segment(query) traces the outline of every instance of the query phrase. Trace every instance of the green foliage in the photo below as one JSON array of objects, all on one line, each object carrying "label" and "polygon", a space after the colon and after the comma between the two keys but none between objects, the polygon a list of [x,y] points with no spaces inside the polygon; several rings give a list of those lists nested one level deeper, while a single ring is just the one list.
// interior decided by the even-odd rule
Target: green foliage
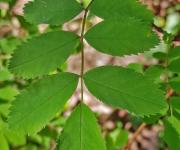
[{"label": "green foliage", "polygon": [[106,142],[107,150],[111,150],[120,149],[124,147],[128,141],[128,133],[127,131],[122,129],[122,125],[121,124],[119,125],[118,123],[118,127],[114,130],[111,132],[110,133],[106,138]]},{"label": "green foliage", "polygon": [[152,28],[150,27],[150,23],[153,17],[152,13],[143,6],[139,4],[136,0],[118,0],[110,1],[106,0],[102,1],[101,0],[97,0],[92,3],[90,10],[96,15],[104,19],[104,21],[98,24],[87,32],[85,37],[89,44],[99,51],[105,53],[110,54],[116,56],[120,56],[129,54],[133,54],[142,53],[157,45],[159,41],[156,34],[152,32]]},{"label": "green foliage", "polygon": [[71,54],[74,52],[79,40],[78,36],[73,33],[69,32],[61,31],[55,31],[53,32],[47,33],[31,39],[21,45],[21,46],[16,49],[9,66],[9,69],[14,73],[19,76],[26,78],[32,78],[46,74],[56,69],[64,63],[69,56]]},{"label": "green foliage", "polygon": [[[180,145],[175,146],[175,142],[180,140],[180,124],[179,91],[180,93],[179,78],[180,51],[179,47],[173,48],[172,43],[174,36],[169,33],[165,33],[161,44],[151,51],[159,42],[157,35],[152,31],[153,13],[136,0],[95,0],[90,3],[90,0],[53,0],[34,0],[25,5],[24,12],[24,17],[17,17],[22,27],[27,28],[28,32],[24,39],[19,39],[6,35],[8,36],[0,40],[0,69],[0,82],[3,83],[0,90],[0,150],[9,150],[9,142],[12,146],[24,145],[21,150],[51,149],[48,144],[58,137],[57,150],[113,150],[123,148],[128,141],[128,132],[119,126],[111,131],[104,131],[106,139],[106,145],[105,143],[96,119],[92,111],[84,104],[82,98],[81,102],[75,109],[67,120],[57,115],[64,110],[64,106],[76,89],[80,77],[81,79],[81,98],[83,97],[83,81],[91,93],[100,100],[105,103],[117,108],[127,109],[131,113],[127,116],[134,119],[129,120],[136,125],[143,122],[150,125],[164,122],[165,129],[164,134],[164,140],[172,150],[180,150]],[[141,64],[129,64],[126,68],[115,66],[106,66],[95,68],[84,74],[84,39],[98,51],[115,56],[121,56],[142,53],[149,50],[150,57],[157,59],[157,65]],[[82,53],[81,64],[81,73],[78,75],[71,73],[62,73],[65,71],[66,61],[70,55],[75,54],[77,48]],[[59,30],[65,22],[70,21],[82,11],[86,11],[83,20],[78,19],[77,23],[82,21],[80,36],[75,33]],[[86,25],[93,14],[104,20],[90,29],[86,32]],[[49,24],[45,33],[39,35],[37,24]],[[6,11],[0,16],[4,17],[12,15]],[[24,90],[14,99],[21,89],[28,88]],[[33,144],[39,145],[43,143],[43,147],[38,147]],[[62,125],[64,127],[63,131],[59,134]],[[32,135],[27,138],[27,145],[25,135]],[[11,58],[9,63],[9,55],[13,53]],[[13,0],[10,7],[16,2]],[[9,129],[6,123],[8,118]],[[8,86],[13,83],[13,87]],[[50,120],[49,126],[46,126]]]},{"label": "green foliage", "polygon": [[180,46],[176,46],[178,47],[174,48],[171,50],[169,55],[171,59],[177,58],[180,57]]},{"label": "green foliage", "polygon": [[105,143],[102,137],[101,136],[100,128],[98,127],[97,122],[95,117],[91,111],[86,105],[82,104],[80,104],[75,110],[67,121],[62,134],[60,138],[60,145],[59,150],[106,150]]},{"label": "green foliage", "polygon": [[180,98],[178,97],[172,97],[171,100],[171,111],[173,112],[171,112],[176,118],[180,120]]},{"label": "green foliage", "polygon": [[[153,16],[152,12],[149,10],[147,10],[147,8],[141,4],[136,0],[115,0],[111,1],[107,0],[95,0],[90,8],[91,11],[96,15],[106,20],[110,19],[113,20],[120,20],[128,18],[135,18],[139,19],[143,21],[152,22]],[[125,21],[124,22],[125,24]]]},{"label": "green foliage", "polygon": [[0,149],[3,150],[9,150],[9,147],[7,142],[3,134],[1,132],[0,134]]},{"label": "green foliage", "polygon": [[169,68],[171,71],[179,73],[180,71],[179,65],[180,63],[180,46],[177,46],[179,47],[174,48],[171,50],[169,55],[171,60],[170,63]]},{"label": "green foliage", "polygon": [[85,79],[85,83],[90,92],[99,99],[106,103],[118,107],[116,106],[126,109],[131,112],[135,113],[137,115],[152,115],[158,113],[163,113],[167,110],[167,106],[164,99],[163,93],[162,91],[158,89],[158,85],[154,84],[147,79],[142,75],[133,71],[133,70],[120,67],[112,66],[107,66],[105,67],[100,67],[92,70],[86,73],[84,79]]},{"label": "green foliage", "polygon": [[174,117],[173,116],[169,118],[165,121],[165,122],[164,140],[165,140],[169,147],[173,150],[179,150],[180,148],[180,127],[179,129],[180,125],[180,120],[178,120]]},{"label": "green foliage", "polygon": [[7,53],[12,53],[17,46],[20,45],[21,41],[20,43],[20,39],[12,38],[8,38],[4,39],[1,39],[0,42],[0,52]]},{"label": "green foliage", "polygon": [[85,37],[89,44],[91,45],[99,51],[105,53],[113,55],[118,56],[129,54],[134,54],[141,53],[147,50],[148,50],[158,44],[159,41],[156,35],[151,31],[152,29],[147,24],[136,19],[128,18],[124,19],[121,19],[112,21],[112,20],[105,21],[100,23],[91,29],[87,32]]},{"label": "green foliage", "polygon": [[6,86],[8,87],[1,88],[0,91],[0,99],[9,100],[15,99],[14,98],[18,93],[17,89],[13,88],[14,87]]},{"label": "green foliage", "polygon": [[8,69],[2,68],[4,69],[0,69],[0,81],[10,80],[12,78],[12,74],[10,73]]},{"label": "green foliage", "polygon": [[21,133],[28,134],[26,133],[31,134],[35,133],[40,130],[43,126],[45,126],[48,121],[54,117],[57,112],[62,111],[63,107],[67,101],[71,96],[77,86],[78,76],[70,73],[61,73],[59,74],[48,77],[45,78],[32,85],[25,91],[20,94],[13,103],[12,105],[11,112],[8,119],[10,128]]},{"label": "green foliage", "polygon": [[7,124],[2,121],[0,117],[0,149],[3,150],[9,150],[9,144],[7,143],[11,143],[14,146],[22,145],[25,144],[26,140],[25,141],[25,136],[20,135],[19,133],[15,133],[15,132],[8,129]]},{"label": "green foliage", "polygon": [[40,24],[42,23],[54,25],[59,25],[65,23],[65,22],[70,20],[80,13],[82,11],[82,7],[74,0],[54,0],[53,2],[50,0],[36,0],[33,2],[29,2],[26,6],[24,10],[25,12],[25,16],[26,20],[34,24]]},{"label": "green foliage", "polygon": [[172,78],[174,79],[170,80],[170,85],[175,91],[179,93],[180,91],[180,77],[175,77],[177,78]]},{"label": "green foliage", "polygon": [[180,58],[174,60],[170,63],[169,68],[171,71],[179,73],[180,71],[180,67],[179,66],[180,62]]},{"label": "green foliage", "polygon": [[161,66],[152,66],[148,68],[145,72],[145,74],[146,78],[147,78],[153,82],[157,83],[161,82],[160,77],[164,70],[165,69]]}]

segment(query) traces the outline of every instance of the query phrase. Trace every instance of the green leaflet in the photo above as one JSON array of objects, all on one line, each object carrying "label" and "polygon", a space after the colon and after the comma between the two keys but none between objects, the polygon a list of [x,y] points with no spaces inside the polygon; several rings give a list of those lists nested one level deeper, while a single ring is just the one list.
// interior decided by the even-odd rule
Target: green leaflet
[{"label": "green leaflet", "polygon": [[3,134],[1,132],[0,135],[0,150],[9,150],[9,146],[7,141]]},{"label": "green leaflet", "polygon": [[92,46],[99,51],[110,55],[119,56],[131,54],[143,53],[144,51],[148,50],[158,44],[159,40],[157,36],[152,32],[152,28],[150,26],[150,22],[152,22],[153,18],[152,12],[145,8],[145,6],[141,5],[135,0],[115,0],[111,1],[107,0],[94,0],[91,6],[90,10],[96,15],[104,19],[104,21],[100,23],[91,29],[86,33],[85,38],[88,42]]},{"label": "green leaflet", "polygon": [[[14,131],[8,129],[8,126],[5,122],[4,123],[0,117],[0,149],[0,150],[4,150],[3,149],[1,146],[1,145],[3,146],[2,142],[5,144],[5,143],[7,144],[8,142],[11,143],[11,147],[13,144],[13,146],[17,146],[26,144],[26,139],[24,135],[20,135],[19,133],[15,133]],[[3,139],[2,140],[3,136],[5,141],[3,142]]]},{"label": "green leaflet", "polygon": [[123,18],[135,18],[140,19],[144,21],[152,22],[153,18],[153,15],[151,11],[146,8],[146,7],[142,5],[136,0],[102,0],[94,0],[94,1],[91,6],[90,9],[94,14],[106,20],[109,19],[113,20],[111,19],[117,20]]},{"label": "green leaflet", "polygon": [[19,93],[18,90],[11,86],[7,86],[5,87],[0,89],[0,99],[7,100],[13,100],[15,96]]},{"label": "green leaflet", "polygon": [[162,115],[158,114],[154,115],[153,115],[146,117],[146,116],[142,118],[143,122],[144,122],[149,125],[152,125],[157,123]]},{"label": "green leaflet", "polygon": [[52,0],[36,0],[33,2],[31,2],[27,4],[24,10],[25,12],[25,19],[30,22],[34,24],[39,24],[44,23],[54,25],[59,25],[64,23],[72,19],[80,13],[83,9],[80,4],[77,3],[76,0],[53,0],[53,3]]},{"label": "green leaflet", "polygon": [[174,110],[175,110],[180,113],[180,98],[178,97],[172,97],[171,100],[171,104]]},{"label": "green leaflet", "polygon": [[62,134],[60,138],[60,145],[58,149],[61,150],[106,150],[105,143],[102,137],[101,138],[101,133],[97,123],[96,119],[94,115],[91,111],[86,105],[82,104],[80,104],[75,110],[69,118],[65,126]]},{"label": "green leaflet", "polygon": [[128,140],[128,131],[127,131],[123,129],[122,129],[121,125],[119,126],[118,124],[118,127],[109,133],[106,138],[106,142],[107,150],[115,150],[122,149],[127,144]]},{"label": "green leaflet", "polygon": [[176,118],[180,120],[180,98],[178,97],[173,97],[170,99],[171,105],[172,114],[176,117]]},{"label": "green leaflet", "polygon": [[146,78],[147,78],[153,82],[158,83],[162,82],[160,78],[162,73],[163,73],[164,69],[163,67],[158,65],[156,65],[149,67],[145,72],[145,74]]},{"label": "green leaflet", "polygon": [[8,122],[11,129],[19,132],[22,133],[27,134],[25,133],[31,134],[35,133],[40,130],[43,126],[45,126],[48,121],[59,111],[62,110],[63,107],[67,101],[71,96],[75,90],[77,86],[78,80],[78,76],[74,74],[68,73],[61,73],[59,74],[50,76],[43,79],[32,85],[25,91],[21,93],[13,103],[9,117]]},{"label": "green leaflet", "polygon": [[1,68],[0,71],[0,82],[8,80],[10,80],[14,77],[13,76],[9,71],[7,68]]},{"label": "green leaflet", "polygon": [[169,68],[171,71],[179,73],[180,71],[180,66],[179,68],[180,64],[180,56],[179,58],[174,60],[170,63]]},{"label": "green leaflet", "polygon": [[54,70],[64,63],[69,56],[73,53],[79,41],[79,37],[73,33],[69,32],[61,31],[54,31],[56,32],[51,32],[37,37],[29,40],[21,45],[19,48],[17,48],[11,60],[9,67],[10,70],[17,75],[26,78],[33,78],[41,75],[48,74],[49,72]]},{"label": "green leaflet", "polygon": [[169,53],[170,58],[172,59],[180,57],[180,46],[175,47],[177,48],[172,49]]},{"label": "green leaflet", "polygon": [[179,150],[180,148],[180,121],[178,120],[173,116],[169,118],[165,121],[165,127],[164,136],[163,138],[168,145],[171,149],[172,150]]},{"label": "green leaflet", "polygon": [[2,51],[4,53],[11,54],[15,48],[19,45],[20,45],[21,41],[19,40],[21,39],[15,38],[9,37],[11,38],[4,38],[0,40],[0,51]]},{"label": "green leaflet", "polygon": [[158,44],[159,40],[156,34],[151,31],[152,29],[145,23],[131,18],[127,18],[124,20],[116,20],[112,21],[110,20],[101,22],[91,29],[86,33],[85,38],[89,44],[99,51],[108,54],[118,56],[126,55],[131,54],[143,53],[143,52],[148,50]]},{"label": "green leaflet", "polygon": [[177,77],[171,80],[170,81],[170,85],[175,91],[179,93],[180,91],[180,77]]},{"label": "green leaflet", "polygon": [[171,59],[170,63],[169,68],[171,71],[179,73],[180,71],[180,66],[179,68],[180,62],[180,46],[178,46],[174,48],[169,52],[169,56]]},{"label": "green leaflet", "polygon": [[85,75],[84,80],[85,78],[85,83],[90,92],[99,99],[108,104],[126,109],[129,111],[141,116],[146,115],[151,115],[159,113],[165,113],[163,112],[167,110],[167,104],[165,103],[165,99],[163,95],[163,93],[159,88],[158,90],[158,85],[155,84],[141,74],[129,69],[124,68],[115,66],[103,66],[105,67],[101,67],[88,71]]}]

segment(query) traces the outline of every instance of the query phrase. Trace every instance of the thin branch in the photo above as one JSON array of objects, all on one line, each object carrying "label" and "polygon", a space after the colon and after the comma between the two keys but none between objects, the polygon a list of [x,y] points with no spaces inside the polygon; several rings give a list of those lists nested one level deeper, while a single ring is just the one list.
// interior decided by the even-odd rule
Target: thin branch
[{"label": "thin branch", "polygon": [[[84,97],[84,83],[83,79],[84,75],[84,37],[85,29],[86,21],[90,5],[92,4],[93,0],[92,0],[85,10],[84,9],[84,14],[82,22],[81,35],[80,35],[81,51],[81,69],[80,76],[81,92],[81,103],[83,103]],[[83,116],[82,111],[82,105],[80,105],[80,150],[82,149],[82,122],[83,124],[82,116],[83,118],[82,114]]]},{"label": "thin branch", "polygon": [[128,142],[124,149],[127,150],[131,150],[131,146],[135,140],[136,140],[138,136],[146,126],[145,122],[144,124],[143,122],[136,131],[133,136]]},{"label": "thin branch", "polygon": [[84,88],[83,83],[84,69],[84,37],[85,29],[86,21],[90,5],[92,4],[93,0],[92,0],[84,11],[83,21],[82,22],[82,26],[80,38],[81,46],[81,71],[80,76],[81,80],[80,78],[81,82],[81,101],[83,101],[84,97]]},{"label": "thin branch", "polygon": [[[88,9],[87,7],[84,11],[84,14],[82,24],[80,39],[81,45],[81,69],[80,76],[81,92],[81,103],[83,102],[84,98],[84,83],[83,85],[84,81],[83,83],[84,69],[84,38],[85,28],[88,11]],[[82,115],[82,108],[80,104],[80,150],[82,149],[82,122],[83,124]]]},{"label": "thin branch", "polygon": [[83,79],[84,73],[84,36],[85,28],[86,20],[88,12],[88,9],[85,9],[84,16],[83,17],[82,28],[80,37],[81,47],[81,71],[80,75],[81,81],[81,100],[82,102],[84,98],[83,94],[84,95]]}]

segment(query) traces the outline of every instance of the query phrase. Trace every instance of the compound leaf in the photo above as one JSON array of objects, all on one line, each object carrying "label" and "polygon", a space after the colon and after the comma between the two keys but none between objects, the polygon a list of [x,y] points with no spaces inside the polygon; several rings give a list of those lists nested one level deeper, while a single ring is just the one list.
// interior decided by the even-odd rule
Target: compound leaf
[{"label": "compound leaf", "polygon": [[59,74],[50,76],[43,79],[32,85],[25,91],[21,93],[13,103],[12,106],[8,121],[11,130],[17,131],[23,134],[31,134],[35,133],[40,130],[43,126],[45,126],[48,121],[59,111],[62,110],[63,107],[67,101],[71,96],[75,90],[77,86],[78,80],[78,76],[74,74],[68,73],[61,73]]},{"label": "compound leaf", "polygon": [[152,31],[151,27],[146,24],[148,23],[141,22],[141,21],[129,18],[124,19],[126,20],[116,21],[118,20],[112,21],[104,21],[98,24],[87,32],[85,36],[87,42],[97,50],[104,53],[116,56],[120,56],[124,55],[142,53],[148,50],[158,44],[159,40],[156,34]]},{"label": "compound leaf", "polygon": [[133,70],[115,66],[106,66],[102,67],[96,68],[95,69],[88,71],[85,75],[84,80],[85,78],[85,83],[90,92],[99,99],[108,104],[126,109],[129,111],[141,116],[146,115],[151,115],[159,113],[165,113],[163,112],[167,110],[167,105],[164,98],[163,92],[159,89],[158,90],[158,85],[155,84],[141,74],[133,71]]},{"label": "compound leaf", "polygon": [[83,9],[80,4],[77,3],[76,0],[53,0],[53,3],[52,0],[36,0],[33,2],[31,2],[27,4],[24,10],[25,14],[25,19],[29,22],[33,23],[34,24],[42,24],[42,23],[54,25],[59,25],[64,23],[72,19],[79,14],[82,10]]},{"label": "compound leaf", "polygon": [[54,31],[56,32],[51,32],[31,39],[24,43],[17,49],[16,50],[11,60],[9,67],[10,70],[17,75],[26,78],[33,78],[41,75],[48,74],[49,72],[54,70],[64,63],[69,56],[69,55],[73,53],[77,45],[79,40],[78,36],[73,33],[69,32],[61,31]]},{"label": "compound leaf", "polygon": [[112,1],[106,0],[95,0],[92,4],[90,10],[96,15],[106,20],[112,19],[110,20],[116,20],[124,18],[135,18],[140,19],[144,21],[152,22],[153,18],[153,15],[151,11],[146,8],[146,7],[142,5],[136,0],[110,0]]},{"label": "compound leaf", "polygon": [[86,105],[82,104],[80,104],[75,110],[67,121],[66,126],[65,124],[64,130],[60,138],[60,146],[59,150],[106,150],[105,143],[102,137],[101,136],[100,128],[98,126],[96,119],[94,115],[91,111]]}]

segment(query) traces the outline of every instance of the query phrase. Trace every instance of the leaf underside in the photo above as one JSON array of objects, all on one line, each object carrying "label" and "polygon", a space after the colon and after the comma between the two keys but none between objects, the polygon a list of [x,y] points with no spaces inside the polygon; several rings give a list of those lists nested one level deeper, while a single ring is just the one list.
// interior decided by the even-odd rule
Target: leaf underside
[{"label": "leaf underside", "polygon": [[63,109],[63,107],[67,101],[71,96],[75,90],[77,86],[78,80],[78,76],[74,74],[68,73],[61,73],[59,74],[46,77],[43,79],[32,85],[25,91],[20,94],[13,103],[12,106],[8,121],[10,128],[23,134],[31,134],[35,133],[45,126],[48,121],[53,118],[55,114]]},{"label": "leaf underside", "polygon": [[32,78],[46,74],[50,73],[49,72],[54,70],[62,65],[66,60],[74,51],[79,41],[79,40],[78,36],[73,33],[69,32],[61,31],[54,31],[56,32],[52,32],[44,34],[29,40],[16,49],[10,62],[9,67],[10,71],[14,73],[18,76],[26,78]]},{"label": "leaf underside", "polygon": [[167,109],[167,104],[165,103],[165,99],[163,93],[159,88],[158,90],[158,85],[155,84],[151,82],[151,81],[141,74],[129,69],[124,68],[115,66],[104,66],[106,67],[101,67],[88,71],[85,75],[84,80],[85,78],[85,83],[90,92],[100,100],[101,100],[106,103],[112,105],[116,107],[120,107],[126,109],[130,112],[134,113],[137,115],[146,116],[160,113],[164,113]]},{"label": "leaf underside", "polygon": [[59,25],[64,23],[72,19],[80,13],[83,9],[80,4],[75,1],[77,0],[53,0],[53,3],[52,0],[36,0],[33,2],[29,2],[26,6],[24,10],[25,14],[25,19],[29,22],[35,24],[42,24],[42,23],[54,25]]},{"label": "leaf underside", "polygon": [[97,123],[96,119],[94,115],[91,111],[86,105],[82,104],[80,104],[74,111],[68,119],[61,136],[60,139],[60,145],[58,149],[61,150],[106,150],[105,143],[101,135],[100,129]]}]

